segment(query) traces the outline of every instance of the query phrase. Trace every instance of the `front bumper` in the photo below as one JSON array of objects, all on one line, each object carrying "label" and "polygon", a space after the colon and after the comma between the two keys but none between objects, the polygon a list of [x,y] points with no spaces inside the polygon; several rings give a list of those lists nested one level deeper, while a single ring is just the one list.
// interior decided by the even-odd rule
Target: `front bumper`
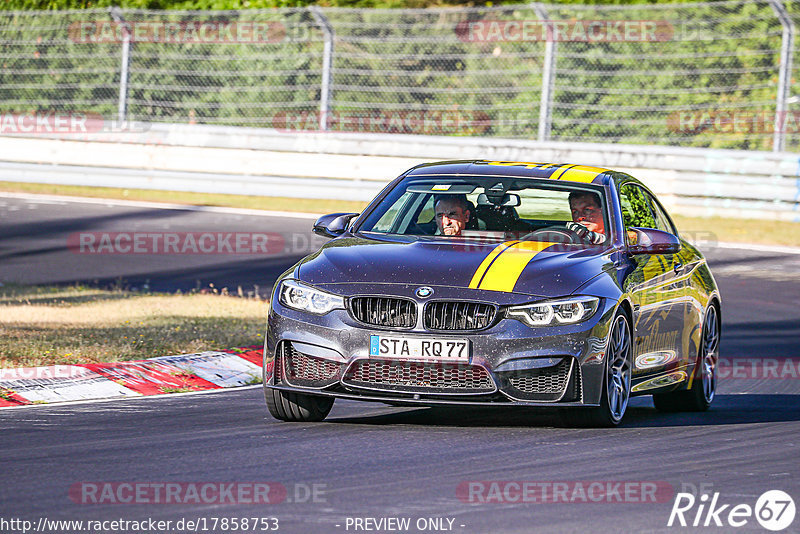
[{"label": "front bumper", "polygon": [[[360,324],[345,310],[335,310],[319,317],[283,307],[277,299],[273,299],[268,321],[264,358],[264,387],[294,392],[351,399],[413,405],[459,404],[464,405],[589,406],[599,405],[603,378],[605,351],[610,322],[616,303],[603,299],[599,310],[588,320],[577,325],[532,328],[514,319],[501,318],[489,328],[478,332],[430,332],[418,327],[402,331]],[[471,348],[468,360],[461,362],[397,359],[369,356],[370,335],[383,335],[468,340]]]}]

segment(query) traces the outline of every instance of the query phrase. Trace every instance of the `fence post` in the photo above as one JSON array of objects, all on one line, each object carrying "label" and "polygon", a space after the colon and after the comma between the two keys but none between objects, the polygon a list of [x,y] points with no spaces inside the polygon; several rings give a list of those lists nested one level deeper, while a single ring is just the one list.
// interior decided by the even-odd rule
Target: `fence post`
[{"label": "fence post", "polygon": [[118,120],[120,124],[124,124],[127,118],[127,98],[129,69],[130,47],[130,39],[131,33],[128,23],[124,20],[121,9],[117,6],[113,6],[108,9],[113,20],[122,27],[123,36],[121,54],[120,80],[118,108]]},{"label": "fence post", "polygon": [[328,130],[328,118],[330,110],[330,98],[332,79],[333,50],[335,33],[327,18],[325,17],[317,6],[310,6],[310,11],[315,20],[320,26],[324,34],[324,42],[322,71],[320,105],[319,128],[323,131]]},{"label": "fence post", "polygon": [[[546,22],[547,40],[546,38],[542,75],[542,88],[540,102],[538,133],[538,141],[545,141],[550,138],[552,121],[551,117],[552,109],[553,89],[555,78],[555,63],[556,45],[552,23]],[[531,6],[540,20],[549,21],[549,17],[545,8],[541,4],[535,3]]]},{"label": "fence post", "polygon": [[792,62],[792,50],[796,29],[781,0],[768,0],[783,27],[780,60],[779,77],[776,100],[776,111],[774,123],[773,142],[773,152],[781,152],[785,150],[787,117],[787,101],[789,96]]}]

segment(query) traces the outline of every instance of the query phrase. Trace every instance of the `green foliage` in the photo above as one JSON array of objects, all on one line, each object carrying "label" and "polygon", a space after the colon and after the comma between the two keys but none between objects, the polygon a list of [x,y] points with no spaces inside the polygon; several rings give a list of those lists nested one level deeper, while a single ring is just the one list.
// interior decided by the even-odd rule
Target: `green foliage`
[{"label": "green foliage", "polygon": [[[547,6],[550,19],[562,21],[660,21],[666,34],[656,41],[557,42],[550,138],[556,140],[771,150],[772,139],[770,113],[774,114],[782,27],[767,2],[642,5],[634,2],[622,10],[571,1]],[[460,24],[484,21],[536,21],[540,16],[528,5],[505,5],[491,10],[329,10],[324,13],[335,30],[330,126],[333,131],[365,131],[536,139],[537,135],[546,45],[540,40],[470,41],[456,31]],[[124,11],[125,19],[139,23],[258,22],[276,25],[275,39],[247,42],[158,42],[136,41],[131,47],[127,117],[135,120],[265,127],[305,131],[318,128],[324,34],[308,9],[248,10],[229,12],[182,12],[175,9],[234,9],[301,5],[300,0],[206,0],[172,3],[161,0],[130,0],[121,6],[168,11]],[[120,74],[120,45],[118,41],[82,42],[69,33],[83,21],[110,21],[106,0],[94,2],[7,0],[1,5],[7,9],[89,7],[93,10],[52,13],[0,11],[0,111],[90,111],[106,117],[116,117]],[[413,0],[331,0],[324,5],[402,7],[432,4]],[[731,112],[738,118],[766,117],[766,124],[728,124]],[[800,27],[800,2],[789,2],[787,7]],[[800,136],[792,129],[787,150],[800,148]],[[800,39],[796,39],[795,61],[800,62]],[[793,78],[791,95],[800,92]]]},{"label": "green foliage", "polygon": [[626,228],[636,227],[653,228],[658,228],[649,207],[647,201],[639,187],[632,185],[625,185],[620,192],[621,209],[623,221]]},{"label": "green foliage", "polygon": [[[305,7],[313,5],[328,7],[393,8],[420,8],[440,6],[487,6],[518,3],[518,0],[474,0],[470,1],[456,0],[287,0],[189,0],[181,1],[159,0],[0,0],[0,10],[50,10],[103,8],[116,5],[123,8],[163,10],[172,9],[208,9],[217,10],[289,7]],[[660,3],[660,0],[551,0],[547,3],[559,4],[604,5],[653,4]],[[678,0],[674,3],[689,2],[693,0]]]}]

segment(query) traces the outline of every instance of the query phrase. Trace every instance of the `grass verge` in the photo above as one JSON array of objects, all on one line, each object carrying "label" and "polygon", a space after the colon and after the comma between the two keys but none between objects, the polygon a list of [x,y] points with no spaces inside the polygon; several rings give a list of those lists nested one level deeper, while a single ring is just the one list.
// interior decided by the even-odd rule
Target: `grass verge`
[{"label": "grass verge", "polygon": [[201,206],[216,206],[252,209],[315,213],[321,214],[346,211],[359,212],[366,207],[367,202],[334,200],[252,196],[242,195],[131,189],[13,182],[0,182],[0,191],[26,193],[85,197],[124,200],[157,202]]},{"label": "grass verge", "polygon": [[690,241],[732,242],[770,245],[791,246],[796,247],[800,246],[800,223],[784,221],[775,221],[751,219],[738,219],[715,217],[689,217],[681,215],[673,215],[674,221],[682,235]]},{"label": "grass verge", "polygon": [[268,303],[259,299],[235,297],[217,293],[164,294],[139,293],[122,290],[102,290],[82,286],[64,287],[6,285],[0,288],[0,368],[136,360],[152,357],[259,344],[263,343]]}]

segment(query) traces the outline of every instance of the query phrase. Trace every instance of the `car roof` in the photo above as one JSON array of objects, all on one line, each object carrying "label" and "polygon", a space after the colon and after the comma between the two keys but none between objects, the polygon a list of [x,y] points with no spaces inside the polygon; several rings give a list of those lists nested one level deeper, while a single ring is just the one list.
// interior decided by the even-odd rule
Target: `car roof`
[{"label": "car roof", "polygon": [[557,180],[567,182],[589,183],[604,185],[610,182],[613,171],[603,168],[573,164],[565,164],[480,160],[460,160],[458,161],[447,161],[423,164],[413,168],[407,173],[405,177],[432,175],[456,175],[533,178]]}]

